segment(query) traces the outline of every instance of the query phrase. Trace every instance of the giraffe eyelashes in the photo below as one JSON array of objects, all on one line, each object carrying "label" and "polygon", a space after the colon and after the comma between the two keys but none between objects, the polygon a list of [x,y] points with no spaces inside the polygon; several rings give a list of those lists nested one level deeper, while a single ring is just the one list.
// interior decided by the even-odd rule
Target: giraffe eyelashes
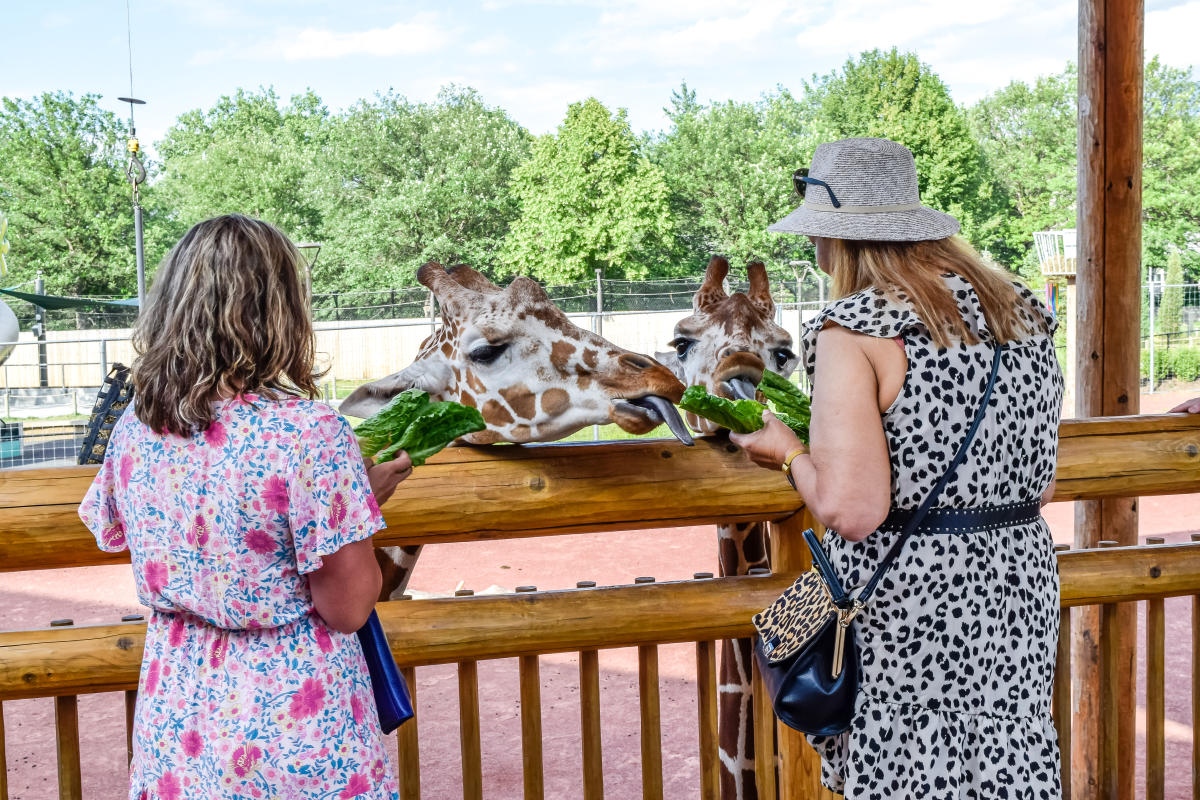
[{"label": "giraffe eyelashes", "polygon": [[468,356],[472,362],[485,365],[493,363],[503,354],[507,351],[509,344],[507,343],[493,344],[479,344],[470,350]]},{"label": "giraffe eyelashes", "polygon": [[677,357],[682,361],[686,358],[696,343],[696,340],[683,337],[677,337],[668,344],[675,348]]},{"label": "giraffe eyelashes", "polygon": [[771,351],[775,362],[775,369],[778,373],[785,368],[788,362],[797,357],[795,353],[785,346]]}]

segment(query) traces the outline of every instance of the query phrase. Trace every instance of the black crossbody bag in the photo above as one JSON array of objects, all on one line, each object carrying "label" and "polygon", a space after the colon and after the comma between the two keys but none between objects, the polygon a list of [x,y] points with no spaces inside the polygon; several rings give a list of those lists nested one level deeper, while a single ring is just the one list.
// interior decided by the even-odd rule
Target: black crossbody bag
[{"label": "black crossbody bag", "polygon": [[[1005,347],[1000,345],[995,351],[990,377],[972,424],[949,467],[919,508],[905,517],[902,531],[858,596],[847,594],[812,529],[802,534],[813,555],[813,569],[805,573],[769,607],[752,618],[757,632],[754,654],[777,717],[791,728],[813,735],[833,735],[847,730],[851,724],[859,681],[859,661],[853,627],[855,617],[863,610],[884,575],[896,560],[910,536],[922,525],[932,506],[966,456],[987,411]],[[997,508],[1001,520],[1029,512],[1029,503]],[[962,517],[992,510],[955,510]]]}]

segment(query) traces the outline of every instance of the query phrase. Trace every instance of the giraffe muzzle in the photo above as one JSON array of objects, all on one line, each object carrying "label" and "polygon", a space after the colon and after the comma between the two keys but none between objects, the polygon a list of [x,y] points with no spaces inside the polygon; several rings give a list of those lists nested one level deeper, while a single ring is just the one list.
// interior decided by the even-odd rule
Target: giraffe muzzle
[{"label": "giraffe muzzle", "polygon": [[665,423],[673,435],[684,445],[693,446],[694,441],[674,404],[665,398],[655,395],[647,395],[639,398],[628,398],[616,401],[642,409],[655,425]]}]

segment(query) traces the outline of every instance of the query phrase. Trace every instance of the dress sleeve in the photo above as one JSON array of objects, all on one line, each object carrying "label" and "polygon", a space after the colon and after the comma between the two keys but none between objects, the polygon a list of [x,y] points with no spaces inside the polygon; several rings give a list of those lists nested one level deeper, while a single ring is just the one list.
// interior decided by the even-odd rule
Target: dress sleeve
[{"label": "dress sleeve", "polygon": [[288,481],[288,513],[299,574],[315,572],[323,563],[322,557],[333,553],[347,545],[367,538],[384,527],[385,523],[370,489],[358,444],[348,423],[337,414],[321,415],[301,438],[295,469]]},{"label": "dress sleeve", "polygon": [[121,471],[121,464],[132,457],[125,455],[117,455],[110,444],[109,457],[105,459],[78,509],[79,516],[94,536],[100,549],[107,552],[117,552],[128,549],[124,523],[121,517],[116,497],[117,483],[122,474],[128,483],[128,469]]}]

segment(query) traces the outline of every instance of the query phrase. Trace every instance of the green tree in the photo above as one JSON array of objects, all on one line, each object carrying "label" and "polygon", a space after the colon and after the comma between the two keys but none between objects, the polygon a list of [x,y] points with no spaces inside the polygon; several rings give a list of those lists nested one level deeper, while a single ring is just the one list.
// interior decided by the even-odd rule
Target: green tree
[{"label": "green tree", "polygon": [[1192,280],[1200,280],[1200,83],[1194,79],[1190,70],[1182,70],[1163,65],[1156,56],[1147,64],[1144,83],[1143,227],[1143,259],[1147,266],[1169,265],[1168,252],[1179,251],[1183,272]]},{"label": "green tree", "polygon": [[238,212],[274,223],[296,240],[319,238],[324,228],[316,187],[323,164],[329,114],[317,96],[311,92],[293,97],[289,105],[282,105],[272,88],[251,93],[240,89],[232,96],[222,96],[209,111],[192,110],[182,114],[157,145],[163,163],[159,188],[163,204],[170,208],[181,229],[218,214]]},{"label": "green tree", "polygon": [[451,86],[444,88],[434,104],[414,104],[392,93],[356,105],[332,124],[322,192],[324,218],[328,221],[320,264],[314,280],[321,289],[387,287],[415,284],[415,270],[427,260],[469,264],[489,274],[496,274],[499,248],[520,208],[508,186],[513,171],[529,154],[532,138],[501,109],[487,106],[475,90]]},{"label": "green tree", "polygon": [[810,160],[815,141],[805,133],[809,126],[805,107],[784,90],[754,103],[723,102],[700,105],[694,92],[685,84],[672,95],[671,106],[665,110],[673,126],[653,143],[649,156],[661,167],[669,187],[671,212],[677,228],[676,264],[685,272],[696,272],[714,254],[726,255],[736,263],[762,259],[777,265],[788,260],[811,257],[811,247],[804,238],[768,233],[766,227],[787,214],[799,203],[793,192],[790,176],[795,169]]},{"label": "green tree", "polygon": [[1073,65],[1061,73],[1038,78],[1031,86],[1021,82],[1014,82],[978,102],[969,112],[972,130],[979,141],[987,160],[996,195],[1007,201],[1007,209],[987,246],[1000,261],[1030,276],[1039,272],[1033,245],[1033,232],[1074,227],[1076,211],[1077,76]]},{"label": "green tree", "polygon": [[954,103],[945,84],[916,54],[892,51],[870,50],[848,61],[840,71],[834,71],[807,84],[807,101],[814,106],[813,131],[821,142],[848,137],[885,137],[906,145],[915,155],[922,202],[956,216],[962,224],[964,235],[978,247],[987,247],[999,226],[998,204],[986,175],[983,153],[968,124],[965,111]]},{"label": "green tree", "polygon": [[[130,295],[136,293],[136,269],[131,191],[124,178],[126,159],[124,127],[114,114],[98,106],[99,95],[74,96],[65,92],[53,92],[28,100],[4,98],[0,110],[0,209],[9,216],[9,225],[11,284],[31,280],[41,270],[48,293]],[[163,217],[158,211],[153,186],[143,189],[148,264],[160,258],[171,238],[163,232]]]},{"label": "green tree", "polygon": [[1184,279],[1182,255],[1178,249],[1172,249],[1167,256],[1167,264],[1165,276],[1165,285],[1159,306],[1156,310],[1156,320],[1157,333],[1174,334],[1182,330],[1183,285]]},{"label": "green tree", "polygon": [[590,279],[598,268],[606,278],[642,279],[669,271],[669,254],[673,233],[666,182],[660,169],[645,158],[622,109],[614,115],[595,98],[571,105],[557,132],[537,139],[531,157],[516,169],[511,186],[522,207],[505,243],[501,271],[510,274],[528,274],[552,285]]}]

